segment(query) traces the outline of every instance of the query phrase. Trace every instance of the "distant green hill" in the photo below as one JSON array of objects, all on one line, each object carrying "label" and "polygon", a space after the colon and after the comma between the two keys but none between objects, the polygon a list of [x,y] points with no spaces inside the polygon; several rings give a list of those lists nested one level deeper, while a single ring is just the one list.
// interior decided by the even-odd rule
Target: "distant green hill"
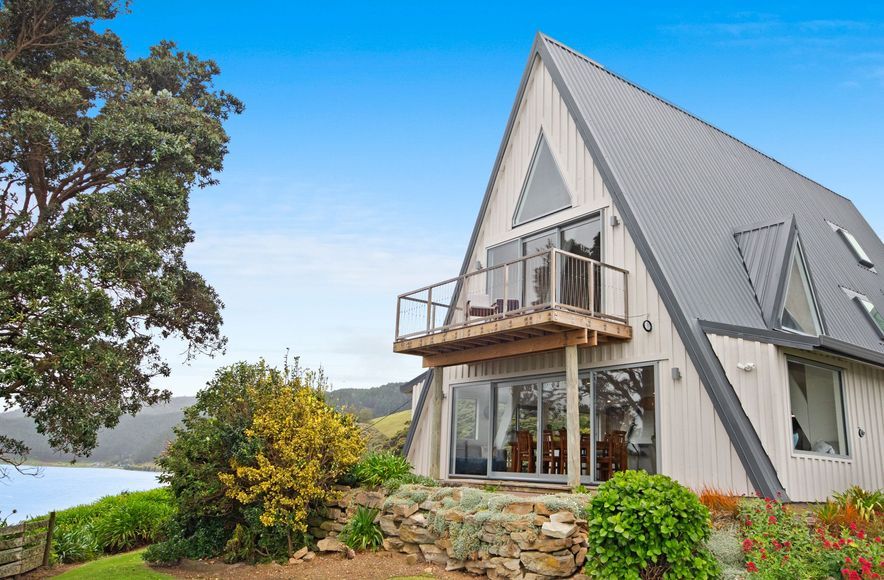
[{"label": "distant green hill", "polygon": [[399,388],[403,383],[389,383],[378,387],[368,388],[348,388],[335,390],[328,392],[326,398],[329,403],[340,409],[344,409],[356,415],[363,421],[387,415],[408,408],[411,400],[411,395],[402,393]]},{"label": "distant green hill", "polygon": [[411,418],[411,409],[407,409],[383,417],[372,421],[371,425],[387,438],[393,437],[406,427]]},{"label": "distant green hill", "polygon": [[[172,428],[180,423],[184,409],[195,402],[195,397],[173,397],[168,404],[145,408],[134,417],[128,415],[121,417],[119,425],[112,430],[100,430],[98,437],[98,446],[89,457],[77,457],[73,455],[57,453],[50,448],[45,438],[36,431],[33,421],[18,410],[0,413],[0,434],[24,441],[31,449],[29,460],[39,462],[67,462],[75,460],[79,463],[93,463],[118,466],[130,466],[151,464],[174,436]],[[410,396],[400,392],[399,387],[402,383],[390,383],[378,387],[363,389],[348,388],[327,392],[327,401],[338,408],[355,414],[362,422],[367,423],[373,419],[398,412],[393,416],[380,420],[381,426],[373,425],[373,431],[388,439],[400,431],[409,417]]]},{"label": "distant green hill", "polygon": [[173,397],[169,403],[145,408],[135,416],[123,415],[117,427],[112,430],[104,429],[98,433],[98,446],[89,457],[79,457],[69,454],[60,454],[50,448],[44,436],[38,433],[32,420],[19,411],[12,411],[0,414],[0,433],[24,441],[31,449],[28,459],[43,462],[64,462],[74,460],[84,463],[98,463],[112,465],[137,465],[150,464],[173,437],[172,428],[179,423],[183,415],[183,409],[195,402],[195,397]]}]

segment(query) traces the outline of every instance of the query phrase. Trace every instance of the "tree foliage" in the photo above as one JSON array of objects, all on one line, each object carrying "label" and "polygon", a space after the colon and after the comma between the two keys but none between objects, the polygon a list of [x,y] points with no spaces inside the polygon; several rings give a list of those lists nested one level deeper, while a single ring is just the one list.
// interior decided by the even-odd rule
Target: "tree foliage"
[{"label": "tree foliage", "polygon": [[[228,137],[222,123],[244,108],[239,100],[212,85],[220,71],[215,63],[178,50],[173,42],[160,42],[143,58],[128,59],[119,38],[109,30],[97,31],[95,21],[113,19],[122,7],[114,0],[4,0],[0,2],[0,397],[7,407],[17,405],[35,421],[52,446],[64,452],[87,453],[95,446],[98,428],[115,426],[120,416],[170,396],[150,386],[151,377],[169,374],[169,367],[159,354],[157,337],[178,337],[188,344],[188,355],[222,349],[220,299],[203,277],[189,269],[182,251],[195,235],[188,224],[189,192],[215,183],[227,150]],[[0,436],[0,453],[9,462],[28,450]]]},{"label": "tree foliage", "polygon": [[279,371],[262,364],[241,363],[219,370],[213,380],[197,395],[197,403],[186,410],[182,426],[176,430],[176,438],[158,461],[179,511],[168,541],[151,548],[146,558],[152,561],[169,562],[185,556],[199,558],[223,555],[229,560],[255,560],[285,556],[291,549],[292,536],[302,536],[306,505],[324,499],[332,483],[357,460],[363,445],[360,432],[352,416],[342,414],[324,403],[325,376],[295,367]]},{"label": "tree foliage", "polygon": [[246,434],[258,449],[255,456],[244,461],[235,458],[232,464],[235,472],[219,474],[219,478],[227,487],[227,495],[244,504],[259,502],[264,506],[260,520],[265,526],[281,525],[300,533],[306,532],[309,506],[321,504],[332,497],[331,485],[358,462],[365,446],[360,429],[353,416],[340,413],[324,401],[323,394],[296,378],[280,383],[278,374],[269,374],[260,378],[257,384],[250,388],[250,397],[259,403]]}]

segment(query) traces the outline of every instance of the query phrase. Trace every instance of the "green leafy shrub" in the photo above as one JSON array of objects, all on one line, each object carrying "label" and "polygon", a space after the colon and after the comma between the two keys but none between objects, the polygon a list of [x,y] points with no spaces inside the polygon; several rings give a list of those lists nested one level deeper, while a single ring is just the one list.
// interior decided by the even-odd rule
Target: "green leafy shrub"
[{"label": "green leafy shrub", "polygon": [[374,487],[381,486],[385,481],[400,480],[411,474],[412,467],[406,458],[390,452],[375,452],[366,453],[361,461],[354,466],[352,473],[355,479],[362,484]]},{"label": "green leafy shrub", "polygon": [[381,545],[383,541],[383,536],[379,526],[375,521],[379,513],[377,509],[373,509],[360,506],[347,523],[339,535],[339,539],[352,549],[357,551],[368,550],[377,550]]},{"label": "green leafy shrub", "polygon": [[718,574],[717,562],[705,546],[710,533],[710,514],[691,491],[666,476],[650,475],[643,471],[626,471],[618,473],[600,487],[587,508],[589,554],[586,567],[589,575],[596,578],[638,579],[648,576],[662,574],[664,578],[711,578]]},{"label": "green leafy shrub", "polygon": [[121,502],[112,506],[94,521],[94,532],[96,540],[105,552],[113,552],[126,551],[142,545],[154,542],[160,539],[167,521],[171,518],[175,510],[173,506],[167,500],[163,502],[157,502],[146,499],[139,501]]},{"label": "green leafy shrub", "polygon": [[115,496],[107,496],[93,503],[74,507],[58,512],[53,543],[54,560],[64,563],[88,561],[104,553],[112,553],[130,549],[162,540],[175,513],[168,490],[164,488],[141,492],[125,492]]},{"label": "green leafy shrub", "polygon": [[804,513],[795,513],[778,501],[767,499],[753,499],[742,502],[740,513],[740,519],[746,570],[763,578],[874,578],[884,561],[884,543],[880,537],[875,536],[860,528],[856,521],[834,530],[815,523]]},{"label": "green leafy shrub", "polygon": [[[347,471],[362,451],[358,432],[352,427],[352,419],[331,410],[325,402],[326,381],[323,374],[301,369],[296,363],[280,371],[263,363],[240,363],[219,369],[211,382],[197,394],[197,403],[185,410],[182,426],[175,429],[176,439],[158,460],[178,511],[165,543],[146,551],[145,558],[148,562],[171,563],[182,557],[202,558],[223,556],[225,560],[254,562],[285,559],[291,551],[306,543],[304,529],[308,500],[318,502],[327,495],[339,468]],[[341,453],[341,445],[347,445],[353,452]],[[304,412],[308,408],[320,412]]]},{"label": "green leafy shrub", "polygon": [[58,525],[54,532],[52,548],[55,562],[78,563],[88,561],[96,558],[100,555],[101,551],[93,533],[91,524],[87,523],[79,526],[69,525]]}]

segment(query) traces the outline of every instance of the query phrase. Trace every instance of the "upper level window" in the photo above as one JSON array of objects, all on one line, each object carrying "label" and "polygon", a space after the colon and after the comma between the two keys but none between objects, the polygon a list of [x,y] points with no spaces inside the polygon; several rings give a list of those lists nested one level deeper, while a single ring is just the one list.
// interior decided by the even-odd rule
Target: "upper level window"
[{"label": "upper level window", "polygon": [[780,326],[784,329],[810,335],[819,335],[821,331],[819,316],[811,287],[801,246],[796,239],[792,255],[792,259],[788,275],[783,309]]},{"label": "upper level window", "polygon": [[860,265],[870,269],[874,269],[874,264],[859,242],[854,235],[842,227],[831,222],[827,222],[842,238],[855,256]]},{"label": "upper level window", "polygon": [[843,287],[842,289],[860,308],[878,334],[879,338],[884,339],[884,316],[870,299],[865,295]]},{"label": "upper level window", "polygon": [[513,219],[513,225],[516,226],[567,208],[571,206],[571,198],[564,180],[545,138],[541,132],[519,200]]},{"label": "upper level window", "polygon": [[844,404],[840,370],[823,365],[789,358],[787,362],[792,430],[792,449],[797,451],[844,456],[848,454],[846,433]]}]

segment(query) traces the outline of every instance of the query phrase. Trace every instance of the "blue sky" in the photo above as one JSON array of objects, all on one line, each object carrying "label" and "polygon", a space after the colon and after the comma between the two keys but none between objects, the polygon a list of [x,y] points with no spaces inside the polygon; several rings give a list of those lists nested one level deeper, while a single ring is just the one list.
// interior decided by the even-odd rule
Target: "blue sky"
[{"label": "blue sky", "polygon": [[183,365],[180,345],[165,344],[174,376],[158,383],[180,394],[194,394],[222,363],[261,357],[278,364],[288,347],[307,367],[324,367],[336,387],[361,387],[410,378],[421,370],[417,358],[391,354],[396,294],[457,274],[535,31],[540,30],[853,200],[879,234],[884,228],[884,5],[877,3],[699,3],[469,3],[338,3],[248,2],[135,0],[131,12],[111,24],[134,57],[160,39],[173,39],[182,48],[218,62],[223,72],[218,85],[246,101],[246,113],[230,122],[231,150],[219,186],[193,193],[191,218],[198,240],[187,252],[191,266],[209,279],[226,302],[224,330],[230,341],[227,355]]}]

